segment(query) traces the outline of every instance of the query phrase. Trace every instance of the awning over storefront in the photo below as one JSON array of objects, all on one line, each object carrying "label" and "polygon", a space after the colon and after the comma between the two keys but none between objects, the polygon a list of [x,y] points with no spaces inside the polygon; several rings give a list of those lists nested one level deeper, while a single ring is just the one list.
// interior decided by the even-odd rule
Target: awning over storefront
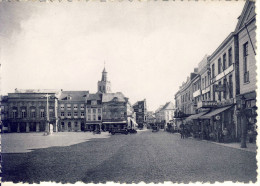
[{"label": "awning over storefront", "polygon": [[134,120],[130,118],[131,121],[136,128],[138,125]]},{"label": "awning over storefront", "polygon": [[190,121],[194,119],[199,119],[199,117],[207,113],[208,112],[202,112],[197,114],[191,115],[187,118],[186,117],[185,121]]},{"label": "awning over storefront", "polygon": [[198,118],[200,119],[210,119],[211,117],[216,115],[222,112],[223,112],[228,109],[232,107],[233,106],[226,106],[228,107],[219,108],[212,111],[207,114],[206,114],[202,116]]}]

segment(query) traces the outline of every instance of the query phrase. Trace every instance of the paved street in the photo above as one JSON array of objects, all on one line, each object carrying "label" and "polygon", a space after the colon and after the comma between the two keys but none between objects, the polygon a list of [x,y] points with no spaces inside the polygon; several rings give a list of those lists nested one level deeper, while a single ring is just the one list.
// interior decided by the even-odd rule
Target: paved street
[{"label": "paved street", "polygon": [[108,181],[121,182],[138,182],[142,181],[149,182],[160,182],[167,181],[178,182],[213,181],[239,181],[241,182],[256,181],[256,153],[244,151],[207,142],[190,139],[180,139],[179,135],[169,133],[161,131],[153,133],[149,130],[130,135],[115,135],[108,138],[94,139],[69,146],[57,147],[51,147],[43,149],[37,149],[31,152],[23,153],[7,153],[3,154],[3,181],[26,182],[54,181],[57,182],[74,182],[78,181],[89,182],[104,182]]}]

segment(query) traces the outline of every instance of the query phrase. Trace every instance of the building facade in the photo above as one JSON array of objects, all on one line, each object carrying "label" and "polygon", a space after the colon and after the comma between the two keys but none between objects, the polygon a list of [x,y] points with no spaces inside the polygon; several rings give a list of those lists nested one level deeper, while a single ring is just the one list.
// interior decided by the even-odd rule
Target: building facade
[{"label": "building facade", "polygon": [[86,103],[86,130],[89,131],[100,130],[101,128],[104,130],[104,126],[102,127],[102,95],[101,93],[97,93],[95,94],[90,94],[87,96]]},{"label": "building facade", "polygon": [[175,108],[173,103],[171,102],[167,102],[167,103],[158,109],[157,110],[155,114],[157,125],[160,126],[161,129],[165,128],[168,125],[172,125],[173,123]]},{"label": "building facade", "polygon": [[[186,118],[185,120],[192,121],[192,125],[198,125],[190,129],[194,134],[195,128],[201,138],[212,139],[218,141],[223,137],[227,141],[240,141],[243,133],[247,133],[247,130],[253,133],[256,131],[256,56],[255,50],[256,46],[256,36],[255,3],[252,1],[246,1],[243,11],[239,18],[235,31],[230,33],[227,37],[211,55],[207,57],[205,57],[199,65],[199,77],[195,78],[193,82],[193,95],[194,103],[196,106],[196,113]],[[183,112],[176,112],[176,115],[185,115],[186,109],[184,109],[182,93],[183,91],[182,86],[179,91],[175,94],[176,108]]]},{"label": "building facade", "polygon": [[58,108],[58,98],[61,91],[51,90],[20,90],[16,89],[14,93],[8,93],[8,109],[7,124],[8,132],[42,132],[52,130],[55,132],[57,131],[58,123],[57,106]]},{"label": "building facade", "polygon": [[146,126],[147,122],[147,114],[146,99],[145,99],[141,101],[137,101],[133,106],[134,111],[136,114],[136,121],[138,124],[138,128],[142,128],[141,129],[145,126]]},{"label": "building facade", "polygon": [[89,91],[62,91],[60,96],[59,99],[59,103],[58,112],[60,120],[59,123],[59,131],[65,132],[76,131],[74,132],[85,130],[85,102],[86,98],[89,94]]}]

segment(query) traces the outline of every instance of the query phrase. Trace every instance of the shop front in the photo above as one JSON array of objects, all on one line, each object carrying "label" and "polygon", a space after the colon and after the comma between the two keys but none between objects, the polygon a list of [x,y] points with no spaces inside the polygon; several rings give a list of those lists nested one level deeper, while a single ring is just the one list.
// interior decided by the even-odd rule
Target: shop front
[{"label": "shop front", "polygon": [[257,142],[256,141],[257,131],[257,123],[256,119],[257,115],[256,96],[256,92],[255,91],[241,95],[237,95],[236,117],[238,126],[237,134],[237,138],[240,142],[243,137],[243,132],[246,133],[246,142],[253,143]]},{"label": "shop front", "polygon": [[228,106],[221,107],[217,107],[213,109],[208,113],[198,118],[202,120],[202,122],[204,127],[202,130],[203,135],[204,133],[205,138],[211,140],[219,142],[228,142],[235,141],[235,134],[236,130],[235,123],[233,118],[234,114],[234,108],[233,104]]}]

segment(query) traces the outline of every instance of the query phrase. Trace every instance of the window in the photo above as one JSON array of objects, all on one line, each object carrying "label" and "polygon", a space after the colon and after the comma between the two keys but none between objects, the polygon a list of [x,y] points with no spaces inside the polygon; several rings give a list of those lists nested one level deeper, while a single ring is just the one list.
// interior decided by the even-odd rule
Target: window
[{"label": "window", "polygon": [[68,111],[67,116],[71,116],[71,112],[69,112]]},{"label": "window", "polygon": [[221,72],[221,58],[219,58],[218,61],[218,74],[222,73]]},{"label": "window", "polygon": [[84,112],[81,112],[81,116],[84,116]]},{"label": "window", "polygon": [[101,115],[98,115],[98,119],[100,122],[101,118]]},{"label": "window", "polygon": [[233,62],[232,59],[232,49],[231,47],[228,51],[228,58],[229,66],[231,66]]},{"label": "window", "polygon": [[82,105],[81,103],[81,109],[84,109],[85,108],[83,103]]},{"label": "window", "polygon": [[224,90],[223,94],[223,98],[226,99],[226,93],[227,83],[227,79],[225,77],[224,80],[223,85],[225,89]]},{"label": "window", "polygon": [[229,94],[230,98],[233,98],[233,86],[232,75],[230,75],[229,78]]},{"label": "window", "polygon": [[78,123],[76,122],[74,123],[76,128],[78,127]]},{"label": "window", "polygon": [[88,121],[92,120],[91,119],[91,115],[88,115]]},{"label": "window", "polygon": [[[221,101],[221,92],[218,92],[218,100]],[[221,86],[221,82],[219,82],[218,85]]]},{"label": "window", "polygon": [[204,87],[203,88],[204,85],[204,78],[202,78],[202,90]]},{"label": "window", "polygon": [[78,112],[74,112],[74,116],[78,116]]},{"label": "window", "polygon": [[50,117],[54,117],[54,113],[52,108],[49,109]]},{"label": "window", "polygon": [[45,114],[44,109],[40,109],[40,117],[43,118],[45,117]]},{"label": "window", "polygon": [[18,117],[18,113],[17,110],[13,110],[12,113],[13,115],[12,116],[13,118],[17,118]]},{"label": "window", "polygon": [[101,113],[101,109],[98,109],[98,113]]},{"label": "window", "polygon": [[71,109],[71,105],[69,104],[67,104],[67,110],[70,110]]},{"label": "window", "polygon": [[204,88],[208,87],[207,86],[207,76],[205,76],[205,87]]},{"label": "window", "polygon": [[35,109],[31,109],[31,113],[30,116],[31,118],[35,118],[36,117],[36,113]]},{"label": "window", "polygon": [[88,113],[91,113],[91,109],[88,109]]},{"label": "window", "polygon": [[223,72],[226,68],[226,52],[223,56]]},{"label": "window", "polygon": [[93,109],[93,113],[96,113],[96,109]]},{"label": "window", "polygon": [[62,104],[61,106],[60,104],[60,109],[63,110],[64,110],[64,104]]},{"label": "window", "polygon": [[97,103],[97,101],[96,100],[92,100],[91,103],[91,105],[96,105]]},{"label": "window", "polygon": [[139,109],[138,112],[142,112],[142,109]]},{"label": "window", "polygon": [[246,42],[243,46],[243,65],[244,79],[244,83],[250,82],[249,81],[249,72],[247,68],[248,58],[248,42]]},{"label": "window", "polygon": [[61,112],[61,116],[64,116],[64,112]]},{"label": "window", "polygon": [[93,120],[96,121],[96,115],[93,115]]},{"label": "window", "polygon": [[26,115],[26,110],[24,109],[22,109],[21,116],[22,118],[26,118],[27,114]]},{"label": "window", "polygon": [[212,67],[212,78],[216,77],[215,76],[215,64],[213,64]]},{"label": "window", "polygon": [[74,105],[74,110],[78,109],[78,105]]}]

